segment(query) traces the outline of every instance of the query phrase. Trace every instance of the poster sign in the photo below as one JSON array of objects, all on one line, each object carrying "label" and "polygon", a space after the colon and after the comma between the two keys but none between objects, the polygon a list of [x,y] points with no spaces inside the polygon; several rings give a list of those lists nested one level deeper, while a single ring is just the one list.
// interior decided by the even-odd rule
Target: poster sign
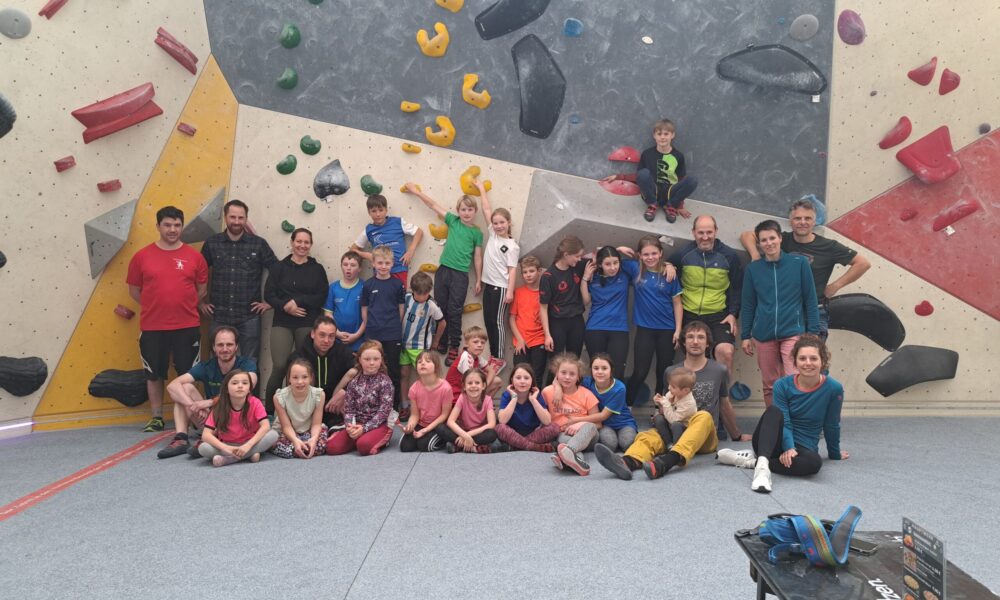
[{"label": "poster sign", "polygon": [[904,600],[945,600],[945,553],[943,541],[904,516],[902,523],[903,543],[903,579],[906,589]]}]

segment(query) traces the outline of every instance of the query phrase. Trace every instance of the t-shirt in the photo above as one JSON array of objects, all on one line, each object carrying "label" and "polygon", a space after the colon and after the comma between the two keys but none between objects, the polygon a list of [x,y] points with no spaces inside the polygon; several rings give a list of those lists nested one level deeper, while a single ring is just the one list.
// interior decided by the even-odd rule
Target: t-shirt
[{"label": "t-shirt", "polygon": [[843,389],[842,384],[825,375],[818,386],[810,390],[800,389],[796,382],[798,376],[790,375],[777,380],[774,385],[774,405],[783,413],[784,425],[782,437],[782,449],[787,450],[799,446],[818,452],[818,441],[822,431],[830,459],[837,460],[841,459],[839,443],[840,437],[840,421],[843,398]]},{"label": "t-shirt", "polygon": [[165,250],[153,243],[139,250],[132,258],[128,267],[126,284],[141,288],[140,330],[145,331],[169,331],[201,326],[198,308],[198,285],[208,283],[208,268],[205,259],[197,250],[185,244],[173,250]]},{"label": "t-shirt", "polygon": [[[290,385],[277,391],[276,396],[276,402],[285,409],[291,426],[296,433],[301,434],[309,432],[312,425],[312,417],[316,407],[324,402],[324,393],[322,389],[317,387],[308,387],[307,395],[304,401],[300,402],[295,399]],[[282,432],[280,420],[277,413],[272,428],[280,433]]]},{"label": "t-shirt", "polygon": [[405,293],[402,282],[394,276],[384,280],[373,277],[364,282],[361,298],[361,306],[368,308],[366,334],[367,339],[392,342],[401,340],[402,328],[399,311],[399,306],[404,303]]},{"label": "t-shirt", "polygon": [[399,217],[388,216],[382,225],[368,224],[365,229],[354,242],[359,248],[387,246],[393,251],[394,262],[390,272],[394,273],[408,271],[408,267],[401,262],[402,256],[406,253],[407,247],[405,235],[414,236],[418,230],[416,226]]},{"label": "t-shirt", "polygon": [[[202,383],[207,398],[213,398],[218,396],[224,376],[222,372],[217,359],[214,357],[207,360],[198,362],[188,370],[187,374],[192,376],[195,380]],[[232,369],[237,369],[257,374],[258,370],[255,362],[252,358],[241,356],[236,356]]]},{"label": "t-shirt", "polygon": [[453,400],[453,394],[450,384],[442,378],[435,387],[429,389],[419,380],[413,383],[409,389],[408,396],[410,400],[419,412],[418,424],[421,428],[426,427],[446,411],[450,411]]},{"label": "t-shirt", "polygon": [[448,227],[448,233],[446,242],[440,257],[440,264],[461,272],[468,272],[472,261],[475,247],[483,247],[483,236],[481,230],[477,227],[464,224],[456,214],[449,212],[445,216],[445,222]]},{"label": "t-shirt", "polygon": [[484,251],[484,256],[482,278],[483,282],[496,287],[507,288],[509,283],[508,268],[517,268],[520,250],[517,241],[509,237],[500,239],[491,227]]},{"label": "t-shirt", "polygon": [[626,427],[638,429],[637,424],[626,401],[626,387],[624,383],[616,379],[608,390],[601,391],[592,377],[588,376],[584,379],[581,385],[591,391],[597,397],[599,410],[608,410],[613,414],[603,422],[604,426],[616,430]]},{"label": "t-shirt", "polygon": [[515,319],[515,323],[528,348],[532,348],[543,345],[545,340],[544,330],[540,318],[540,291],[530,289],[526,285],[515,289],[514,300],[510,307],[511,315]]},{"label": "t-shirt", "polygon": [[[719,424],[719,411],[720,399],[728,396],[728,372],[723,365],[709,358],[706,365],[700,370],[695,372],[696,380],[692,393],[696,401],[698,410],[702,410],[711,413],[714,423]],[[665,371],[664,380],[669,382],[669,376],[673,370],[683,366],[682,363],[668,367]]]},{"label": "t-shirt", "polygon": [[467,432],[473,429],[479,428],[487,423],[487,414],[493,411],[493,403],[491,397],[485,394],[482,400],[481,405],[477,408],[473,405],[465,393],[462,393],[455,404],[461,409],[457,421],[458,425]]},{"label": "t-shirt", "polygon": [[629,331],[628,295],[631,284],[631,279],[629,275],[620,270],[614,277],[603,277],[596,273],[588,284],[588,288],[591,298],[590,311],[586,325],[586,330],[601,331]]},{"label": "t-shirt", "polygon": [[467,350],[463,349],[458,360],[453,362],[446,374],[446,379],[452,388],[455,401],[461,393],[463,388],[462,381],[462,375],[471,368],[477,367],[485,372],[489,364],[490,356],[484,352],[477,360]]},{"label": "t-shirt", "polygon": [[858,253],[837,241],[817,235],[812,243],[804,244],[795,241],[793,232],[783,232],[781,249],[786,253],[804,256],[808,261],[812,272],[815,285],[817,298],[821,301],[825,298],[824,292],[831,276],[835,265],[847,266]]},{"label": "t-shirt", "polygon": [[553,421],[561,427],[565,426],[569,418],[586,416],[593,408],[597,408],[599,404],[597,399],[591,391],[585,387],[579,386],[574,394],[563,394],[563,401],[559,410],[552,403],[553,389],[551,384],[543,389],[542,393]]},{"label": "t-shirt", "polygon": [[[214,412],[210,413],[205,423],[205,427],[213,430],[216,437],[223,443],[239,446],[252,439],[260,427],[267,427],[267,414],[261,400],[251,394],[247,399],[244,407],[247,411],[247,423],[245,427],[241,417],[241,411],[230,410],[228,426],[226,430],[217,430],[215,425]],[[263,419],[264,424],[260,424]]]},{"label": "t-shirt", "polygon": [[432,298],[424,302],[417,302],[414,298],[412,293],[407,293],[404,302],[402,345],[403,349],[421,350],[430,349],[438,321],[444,319],[444,314]]},{"label": "t-shirt", "polygon": [[554,264],[543,273],[540,279],[539,288],[540,293],[539,300],[541,304],[547,304],[550,316],[561,318],[575,317],[584,313],[584,306],[580,289],[580,283],[585,266],[585,261],[580,260],[575,267],[564,270],[557,268]]},{"label": "t-shirt", "polygon": [[[330,285],[327,297],[323,309],[332,311],[338,330],[353,334],[361,327],[361,297],[364,281],[359,279],[353,286],[347,287],[339,280]],[[364,336],[348,346],[356,352],[364,340]]]},{"label": "t-shirt", "polygon": [[668,283],[661,273],[647,270],[639,277],[640,267],[638,262],[633,260],[624,260],[622,264],[622,269],[633,281],[634,294],[633,307],[633,318],[635,325],[650,329],[667,330],[672,330],[676,328],[676,322],[673,305],[673,298],[683,293],[680,281],[676,278]]},{"label": "t-shirt", "polygon": [[655,174],[657,183],[674,184],[686,175],[686,168],[684,155],[673,146],[670,153],[661,153],[654,146],[642,151],[637,169],[646,169]]},{"label": "t-shirt", "polygon": [[[507,425],[523,436],[526,436],[543,425],[530,401],[526,401],[522,404],[518,403],[509,391],[504,391],[500,399],[500,410],[504,409],[513,401],[516,405]],[[540,394],[538,401],[542,408],[548,410],[548,405]]]}]

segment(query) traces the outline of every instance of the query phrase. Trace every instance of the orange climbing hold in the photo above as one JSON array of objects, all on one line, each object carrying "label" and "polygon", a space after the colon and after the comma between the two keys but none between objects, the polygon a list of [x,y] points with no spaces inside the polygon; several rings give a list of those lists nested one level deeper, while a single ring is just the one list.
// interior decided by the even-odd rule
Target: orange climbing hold
[{"label": "orange climbing hold", "polygon": [[945,68],[942,73],[942,74],[939,86],[939,94],[944,95],[949,93],[958,87],[961,79],[959,75],[949,69]]},{"label": "orange climbing hold", "polygon": [[909,137],[912,131],[912,124],[908,117],[902,116],[895,126],[882,138],[878,145],[882,149],[887,149],[897,145]]},{"label": "orange climbing hold", "polygon": [[420,48],[422,53],[430,57],[441,57],[445,55],[450,41],[450,37],[447,27],[442,22],[435,22],[434,27],[436,34],[433,38],[429,38],[429,35],[425,29],[420,29],[416,35],[416,40]]},{"label": "orange climbing hold", "polygon": [[448,233],[448,226],[446,225],[432,223],[428,225],[428,229],[434,239],[441,240],[447,239]]},{"label": "orange climbing hold", "polygon": [[961,169],[961,165],[953,152],[953,148],[948,127],[942,126],[900,150],[896,155],[897,159],[909,169],[922,183],[931,184],[941,182],[952,176]]},{"label": "orange climbing hold", "polygon": [[419,111],[421,108],[421,104],[419,103],[407,101],[402,101],[400,107],[403,112],[411,113]]},{"label": "orange climbing hold", "polygon": [[427,273],[435,273],[438,269],[438,265],[431,263],[425,263],[420,266],[420,271]]},{"label": "orange climbing hold", "polygon": [[921,66],[911,70],[908,73],[908,77],[913,81],[923,86],[927,85],[932,81],[936,69],[937,57],[935,56],[928,62]]}]

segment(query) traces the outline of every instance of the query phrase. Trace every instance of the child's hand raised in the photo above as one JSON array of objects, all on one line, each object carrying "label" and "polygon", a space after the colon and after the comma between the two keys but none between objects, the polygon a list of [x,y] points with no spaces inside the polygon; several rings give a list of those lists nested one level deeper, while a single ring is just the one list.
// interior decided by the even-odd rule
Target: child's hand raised
[{"label": "child's hand raised", "polygon": [[403,187],[404,193],[416,194],[419,190],[419,186],[413,182],[406,182]]}]

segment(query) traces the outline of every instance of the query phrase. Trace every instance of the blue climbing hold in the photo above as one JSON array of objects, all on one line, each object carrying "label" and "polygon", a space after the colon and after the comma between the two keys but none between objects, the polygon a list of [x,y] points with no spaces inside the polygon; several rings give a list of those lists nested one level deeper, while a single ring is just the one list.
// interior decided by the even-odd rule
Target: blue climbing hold
[{"label": "blue climbing hold", "polygon": [[582,120],[580,116],[576,114],[572,114],[574,115],[570,115],[568,119],[569,123],[573,124],[577,124],[581,123]]},{"label": "blue climbing hold", "polygon": [[802,196],[801,200],[807,200],[812,203],[816,210],[816,225],[824,225],[827,217],[827,211],[824,203],[820,200],[819,200],[815,194],[810,194]]},{"label": "blue climbing hold", "polygon": [[580,37],[584,30],[584,26],[583,22],[575,18],[567,18],[564,23],[563,32],[566,37]]},{"label": "blue climbing hold", "polygon": [[732,400],[741,402],[750,398],[751,392],[750,388],[747,385],[737,381],[731,387],[729,391],[729,395]]}]

